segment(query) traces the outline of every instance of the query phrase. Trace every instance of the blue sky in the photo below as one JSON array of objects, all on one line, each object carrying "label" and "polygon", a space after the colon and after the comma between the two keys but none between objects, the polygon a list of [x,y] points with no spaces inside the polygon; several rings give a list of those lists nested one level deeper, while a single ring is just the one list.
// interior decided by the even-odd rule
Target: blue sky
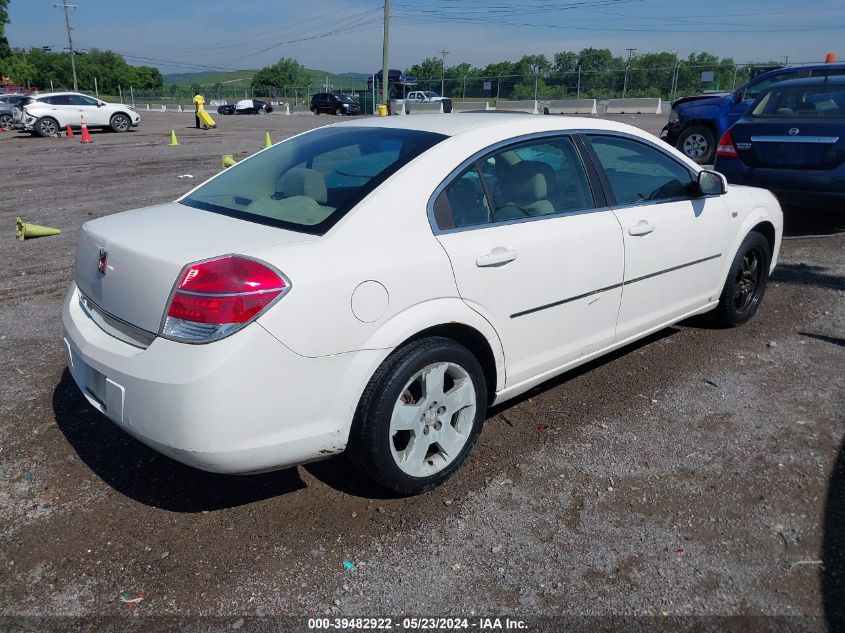
[{"label": "blue sky", "polygon": [[[393,0],[390,66],[404,68],[443,49],[448,49],[447,66],[463,62],[482,65],[531,53],[551,55],[560,50],[578,50],[584,47],[607,47],[622,55],[629,46],[642,51],[678,50],[683,58],[690,52],[705,50],[740,62],[789,59],[789,63],[821,60],[831,50],[845,60],[845,3],[841,0],[815,0],[807,5],[791,0],[546,0]],[[306,66],[334,72],[370,72],[380,67],[382,39],[382,1],[376,0],[138,0],[128,3],[111,0],[70,0],[80,6],[71,13],[76,47],[110,49],[124,54],[131,63],[157,65],[164,73],[253,68],[272,63],[280,57],[295,57]],[[12,45],[22,47],[52,45],[56,51],[67,45],[62,11],[51,6],[55,0],[11,0],[7,34]]]}]

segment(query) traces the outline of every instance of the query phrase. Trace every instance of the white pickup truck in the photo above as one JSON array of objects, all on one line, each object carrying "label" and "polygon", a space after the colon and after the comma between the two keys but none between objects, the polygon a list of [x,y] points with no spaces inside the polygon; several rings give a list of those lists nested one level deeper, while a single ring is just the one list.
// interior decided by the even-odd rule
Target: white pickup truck
[{"label": "white pickup truck", "polygon": [[442,97],[435,92],[431,91],[414,91],[407,94],[405,101],[406,106],[415,103],[430,103],[443,102],[443,109],[445,113],[451,112],[452,108],[452,103],[450,98]]}]

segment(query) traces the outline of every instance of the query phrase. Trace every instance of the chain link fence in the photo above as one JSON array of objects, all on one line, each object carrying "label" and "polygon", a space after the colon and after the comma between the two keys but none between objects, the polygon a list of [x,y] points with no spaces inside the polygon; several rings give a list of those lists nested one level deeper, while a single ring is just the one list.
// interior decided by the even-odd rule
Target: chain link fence
[{"label": "chain link fence", "polygon": [[[457,101],[473,101],[486,100],[494,104],[497,100],[554,99],[581,98],[603,100],[628,97],[651,97],[671,101],[681,97],[711,92],[730,92],[744,84],[757,73],[779,67],[753,64],[727,64],[697,65],[682,61],[670,66],[647,68],[633,67],[594,71],[578,69],[561,73],[553,72],[522,75],[485,76],[478,74],[455,77],[419,79],[413,89],[433,91]],[[245,99],[258,99],[274,104],[289,104],[291,111],[307,111],[311,95],[325,90],[319,84],[276,88],[238,88],[222,86],[203,86],[201,91],[210,107]],[[192,108],[192,88],[173,86],[163,91],[137,91],[132,87],[120,90],[118,95],[96,95],[105,99],[118,99],[144,110],[146,105],[171,108]],[[331,91],[346,94],[357,100],[365,113],[372,113],[381,96],[369,89],[350,88]]]}]

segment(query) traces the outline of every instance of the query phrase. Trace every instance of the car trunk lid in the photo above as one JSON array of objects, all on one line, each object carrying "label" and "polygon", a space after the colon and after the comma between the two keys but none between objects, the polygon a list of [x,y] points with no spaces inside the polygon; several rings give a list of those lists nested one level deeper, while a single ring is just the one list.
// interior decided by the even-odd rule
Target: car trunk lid
[{"label": "car trunk lid", "polygon": [[812,121],[792,119],[787,121],[740,122],[731,129],[731,134],[741,160],[750,167],[757,167],[817,170],[824,169],[834,169],[845,161],[845,134],[840,134],[837,130],[843,128],[830,121]]},{"label": "car trunk lid", "polygon": [[117,214],[87,222],[83,227],[77,250],[75,280],[80,291],[102,310],[116,318],[148,332],[158,333],[166,305],[180,271],[187,264],[229,254],[249,254],[263,248],[317,239],[315,236],[263,225],[197,209],[176,202]]}]

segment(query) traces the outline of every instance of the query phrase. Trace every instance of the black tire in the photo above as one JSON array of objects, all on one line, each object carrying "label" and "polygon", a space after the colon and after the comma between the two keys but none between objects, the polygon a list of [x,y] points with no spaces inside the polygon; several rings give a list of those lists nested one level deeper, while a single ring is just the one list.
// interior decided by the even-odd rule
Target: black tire
[{"label": "black tire", "polygon": [[709,127],[702,125],[692,125],[683,130],[679,136],[676,143],[676,148],[698,164],[712,164],[714,160],[716,151],[716,140],[714,131]]},{"label": "black tire", "polygon": [[2,114],[0,117],[0,128],[7,129],[12,129],[13,121],[13,116],[10,114]]},{"label": "black tire", "polygon": [[[486,415],[487,401],[487,388],[483,371],[477,359],[469,350],[449,338],[433,337],[413,342],[397,350],[389,356],[374,374],[363,393],[354,417],[347,452],[353,463],[378,484],[397,493],[408,495],[421,493],[432,489],[446,481],[463,463],[476,441]],[[428,476],[412,476],[400,468],[393,453],[399,433],[391,437],[390,425],[394,409],[398,401],[411,391],[405,388],[413,378],[426,367],[438,363],[447,363],[464,371],[471,381],[475,397],[475,413],[469,429],[465,429],[465,441],[455,457],[440,470]],[[457,428],[454,421],[458,417],[456,412],[445,423]],[[434,441],[430,440],[429,452],[433,447],[439,448],[434,434]],[[432,464],[427,454],[423,461]]]},{"label": "black tire", "polygon": [[335,110],[334,114],[337,116],[342,116],[343,112],[343,109],[339,107]]},{"label": "black tire", "polygon": [[117,113],[111,117],[109,126],[112,132],[118,133],[127,132],[131,127],[131,121],[127,115],[121,113]]},{"label": "black tire", "polygon": [[42,137],[50,137],[60,133],[61,129],[57,121],[50,117],[43,117],[37,121],[34,126],[34,133]]},{"label": "black tire", "polygon": [[317,107],[311,109],[314,115],[319,115],[320,113],[319,108],[315,108]]},{"label": "black tire", "polygon": [[734,327],[744,324],[754,316],[759,308],[767,286],[771,256],[770,246],[767,237],[753,230],[745,238],[738,249],[733,261],[720,297],[719,303],[712,313],[713,318],[723,326]]}]

